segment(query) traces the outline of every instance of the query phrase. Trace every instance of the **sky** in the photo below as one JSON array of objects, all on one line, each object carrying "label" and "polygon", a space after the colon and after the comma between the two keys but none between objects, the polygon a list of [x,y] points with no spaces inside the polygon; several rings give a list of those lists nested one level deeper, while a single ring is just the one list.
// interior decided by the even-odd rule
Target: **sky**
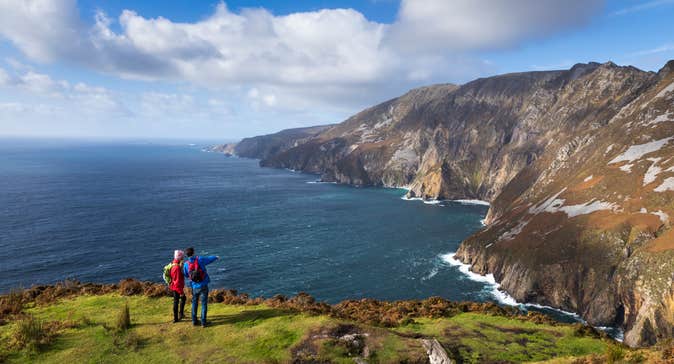
[{"label": "sky", "polygon": [[577,63],[610,61],[655,72],[674,56],[674,0],[297,0],[293,1],[83,0],[0,0],[0,136],[213,139],[231,140],[296,127],[336,123],[365,108],[400,95],[413,87],[441,83],[461,84],[480,77],[512,72],[566,69]]}]

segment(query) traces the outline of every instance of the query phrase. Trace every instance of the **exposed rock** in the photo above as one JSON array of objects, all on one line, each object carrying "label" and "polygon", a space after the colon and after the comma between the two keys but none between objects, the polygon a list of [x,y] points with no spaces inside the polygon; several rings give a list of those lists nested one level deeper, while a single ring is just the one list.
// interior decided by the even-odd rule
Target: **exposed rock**
[{"label": "exposed rock", "polygon": [[229,144],[224,144],[211,146],[205,149],[208,151],[218,153],[222,153],[228,156],[236,155],[235,154],[235,150],[237,143],[227,143]]},{"label": "exposed rock", "polygon": [[462,86],[438,85],[413,90],[404,95],[360,112],[344,122],[304,138],[296,138],[274,152],[258,148],[261,165],[320,173],[323,179],[357,185],[410,187],[409,195],[431,199],[480,199],[492,202],[486,220],[488,227],[463,242],[456,256],[482,274],[493,273],[501,286],[518,300],[535,302],[579,313],[593,325],[620,325],[625,328],[625,341],[631,345],[646,345],[674,335],[674,231],[669,224],[674,213],[674,116],[674,63],[670,61],[658,74],[608,63],[579,64],[566,71],[516,73],[475,80]]},{"label": "exposed rock", "polygon": [[446,352],[442,346],[437,339],[421,339],[423,347],[426,349],[429,359],[430,364],[452,364],[453,362],[448,356]]},{"label": "exposed rock", "polygon": [[[580,313],[591,324],[599,326],[621,325],[625,330],[625,342],[631,346],[648,345],[674,336],[674,242],[669,217],[674,211],[674,195],[668,191],[659,192],[656,187],[674,172],[674,145],[671,138],[674,133],[674,123],[668,122],[651,125],[648,121],[674,110],[674,87],[668,91],[674,81],[671,73],[661,71],[646,82],[636,97],[609,118],[604,118],[573,133],[557,136],[558,147],[551,147],[509,183],[493,202],[489,212],[489,226],[462,243],[456,256],[479,273],[493,273],[503,288],[519,301],[530,301]],[[614,88],[615,75],[609,74],[599,90]],[[620,168],[627,163],[631,168]]]},{"label": "exposed rock", "polygon": [[325,125],[323,126],[317,126],[301,128],[288,129],[272,134],[246,138],[237,143],[233,143],[213,146],[208,149],[211,151],[224,153],[228,155],[234,155],[246,158],[250,158],[265,159],[271,156],[297,146],[303,143],[310,138],[331,127],[331,125]]}]

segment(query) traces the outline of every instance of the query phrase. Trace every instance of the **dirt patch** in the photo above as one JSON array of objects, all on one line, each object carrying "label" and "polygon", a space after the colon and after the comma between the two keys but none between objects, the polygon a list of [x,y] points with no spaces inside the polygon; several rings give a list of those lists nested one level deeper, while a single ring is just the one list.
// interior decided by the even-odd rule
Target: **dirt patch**
[{"label": "dirt patch", "polygon": [[650,252],[661,252],[674,249],[674,229],[669,229],[655,239],[650,242],[646,245],[646,249]]},{"label": "dirt patch", "polygon": [[340,353],[346,357],[368,357],[370,352],[366,342],[369,333],[363,333],[359,327],[349,324],[340,324],[332,326],[325,326],[308,333],[303,340],[291,349],[292,363],[328,363],[331,361],[326,358],[325,351],[330,351],[334,353]]},{"label": "dirt patch", "polygon": [[580,191],[592,188],[593,187],[599,183],[604,179],[604,176],[592,176],[594,177],[586,181],[584,181],[574,186],[569,190],[571,191]]}]

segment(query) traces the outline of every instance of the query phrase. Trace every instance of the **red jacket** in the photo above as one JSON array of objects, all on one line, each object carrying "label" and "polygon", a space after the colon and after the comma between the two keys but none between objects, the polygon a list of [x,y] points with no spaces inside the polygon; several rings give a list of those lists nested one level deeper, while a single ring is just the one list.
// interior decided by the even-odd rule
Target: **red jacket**
[{"label": "red jacket", "polygon": [[174,260],[173,265],[170,272],[171,278],[171,283],[169,287],[172,291],[179,293],[180,295],[184,295],[184,286],[185,282],[182,267],[182,262],[178,260]]}]

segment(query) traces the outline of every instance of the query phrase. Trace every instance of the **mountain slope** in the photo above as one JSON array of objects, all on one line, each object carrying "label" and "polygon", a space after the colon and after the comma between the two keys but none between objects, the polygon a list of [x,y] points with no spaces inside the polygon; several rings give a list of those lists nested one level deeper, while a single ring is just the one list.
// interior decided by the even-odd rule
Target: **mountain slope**
[{"label": "mountain slope", "polygon": [[490,208],[488,228],[465,240],[457,255],[479,273],[493,273],[507,291],[520,300],[537,302],[581,313],[591,323],[597,325],[623,325],[626,329],[625,341],[631,345],[652,344],[661,339],[674,336],[674,237],[670,219],[674,211],[674,71],[674,62],[670,62],[655,78],[657,82],[612,118],[598,120],[603,126],[584,130],[583,134],[559,139],[561,147],[551,149],[509,183]]},{"label": "mountain slope", "polygon": [[[325,180],[361,185],[410,186],[410,195],[433,199],[477,198],[490,201],[520,171],[544,152],[554,135],[574,133],[575,128],[584,126],[599,118],[608,118],[639,94],[639,89],[654,75],[631,68],[594,64],[576,66],[568,71],[537,72],[512,74],[476,80],[460,87],[452,85],[440,85],[413,90],[401,97],[368,109],[325,131],[305,143],[262,160],[262,165],[295,169],[321,173]],[[589,87],[600,87],[604,73],[616,72],[620,78],[610,88],[593,90]]]},{"label": "mountain slope", "polygon": [[645,72],[632,67],[620,67],[610,63],[579,64],[566,71],[516,73],[475,80],[462,86],[438,85],[413,90],[402,96],[363,111],[337,125],[262,158],[261,165],[320,173],[324,180],[360,185],[410,187],[409,195],[432,199],[483,199],[493,202],[487,217],[488,227],[463,242],[457,256],[480,273],[493,273],[505,289],[519,300],[537,302],[580,313],[594,325],[622,325],[626,330],[626,341],[631,345],[646,345],[674,335],[674,238],[669,219],[674,212],[674,62],[669,62],[659,73]]},{"label": "mountain slope", "polygon": [[296,146],[330,127],[329,124],[324,126],[317,126],[282,130],[281,132],[265,135],[246,138],[237,143],[212,146],[209,151],[224,153],[230,155],[235,155],[246,158],[250,158],[265,159],[278,153]]}]

